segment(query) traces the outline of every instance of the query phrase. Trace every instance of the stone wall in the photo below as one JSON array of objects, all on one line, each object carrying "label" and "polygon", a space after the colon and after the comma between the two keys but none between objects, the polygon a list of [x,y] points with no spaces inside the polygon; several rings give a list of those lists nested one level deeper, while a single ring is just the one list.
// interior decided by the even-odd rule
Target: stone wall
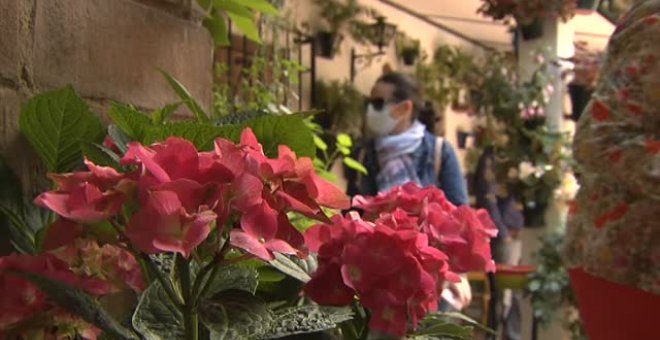
[{"label": "stone wall", "polygon": [[145,109],[152,109],[176,100],[175,95],[157,69],[162,69],[171,73],[190,89],[193,95],[208,108],[211,104],[212,74],[212,40],[193,9],[191,0],[1,0],[0,4],[0,152],[24,178],[33,172],[27,165],[25,145],[18,133],[17,126],[21,104],[31,95],[71,83],[99,114],[103,114],[108,102],[114,100],[129,103]]},{"label": "stone wall", "polygon": [[151,109],[176,101],[176,97],[157,69],[163,69],[178,78],[207,109],[211,106],[212,92],[212,39],[201,23],[200,15],[193,6],[195,0],[0,0],[0,155],[6,159],[21,178],[28,194],[32,194],[44,179],[44,172],[30,147],[18,131],[18,118],[21,106],[29,97],[37,93],[70,84],[74,86],[96,112],[103,116],[109,102],[114,100],[129,103],[144,109]]}]

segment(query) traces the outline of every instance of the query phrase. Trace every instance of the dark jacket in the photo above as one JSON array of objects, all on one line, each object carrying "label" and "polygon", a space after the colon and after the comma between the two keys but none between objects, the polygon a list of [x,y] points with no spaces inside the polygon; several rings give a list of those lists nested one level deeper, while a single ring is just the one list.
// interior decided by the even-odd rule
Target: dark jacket
[{"label": "dark jacket", "polygon": [[494,168],[495,164],[494,155],[492,148],[487,148],[481,156],[479,160],[475,175],[475,192],[477,207],[486,209],[489,213],[498,230],[497,240],[501,240],[506,238],[510,230],[522,228],[524,224],[524,219],[521,211],[517,208],[518,202],[515,196],[510,195],[505,197],[497,195],[497,185],[494,175]]},{"label": "dark jacket", "polygon": [[[423,186],[434,185],[443,190],[448,200],[456,205],[469,204],[465,180],[456,154],[451,144],[445,140],[442,144],[442,166],[439,178],[437,178],[434,169],[436,136],[426,130],[421,146],[413,153],[416,164],[417,174]],[[362,146],[355,148],[355,157],[368,169],[368,175],[364,176],[351,169],[346,169],[346,176],[348,183],[347,191],[349,195],[375,195],[379,192],[375,177],[379,171],[379,165],[373,140],[365,142]]]}]

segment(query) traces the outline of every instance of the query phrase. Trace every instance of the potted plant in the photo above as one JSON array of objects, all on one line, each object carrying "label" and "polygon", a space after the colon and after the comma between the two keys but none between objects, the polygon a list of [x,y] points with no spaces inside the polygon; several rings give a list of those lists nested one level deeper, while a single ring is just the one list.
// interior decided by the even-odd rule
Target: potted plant
[{"label": "potted plant", "polygon": [[316,93],[317,103],[315,108],[322,111],[315,116],[315,120],[324,130],[333,134],[344,133],[354,137],[359,137],[362,133],[364,106],[364,96],[354,85],[347,81],[340,82],[336,80],[329,82],[321,80],[316,82]]},{"label": "potted plant", "polygon": [[575,15],[576,4],[575,0],[482,0],[482,4],[478,10],[479,13],[491,17],[495,20],[501,20],[507,22],[511,19],[514,19],[521,31],[522,38],[526,40],[537,39],[543,35],[543,21],[545,17],[558,18],[567,21]]},{"label": "potted plant", "polygon": [[467,140],[470,135],[470,132],[463,126],[458,126],[457,129],[457,140],[458,148],[461,149],[465,149],[467,144]]},{"label": "potted plant", "polygon": [[405,65],[412,66],[420,55],[421,51],[420,42],[418,39],[414,39],[408,36],[402,32],[398,32],[396,42],[398,55],[401,57]]},{"label": "potted plant", "polygon": [[368,28],[370,24],[362,20],[362,16],[377,17],[377,12],[370,8],[360,5],[357,0],[313,0],[320,14],[320,21],[313,23],[305,23],[302,27],[306,30],[314,30],[317,47],[317,54],[322,57],[332,59],[335,53],[339,51],[339,47],[344,38],[344,35],[347,31],[355,41],[362,44],[368,42],[371,33]]}]

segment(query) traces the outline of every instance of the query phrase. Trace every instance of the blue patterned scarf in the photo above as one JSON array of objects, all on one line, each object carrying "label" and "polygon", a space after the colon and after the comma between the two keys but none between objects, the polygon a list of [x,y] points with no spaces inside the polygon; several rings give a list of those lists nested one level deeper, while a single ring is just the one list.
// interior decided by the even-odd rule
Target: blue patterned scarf
[{"label": "blue patterned scarf", "polygon": [[376,139],[375,146],[379,162],[380,170],[376,177],[379,192],[384,192],[388,191],[393,187],[405,184],[411,181],[421,185],[415,164],[414,153],[420,146],[424,137],[425,127],[423,124],[416,120],[409,129],[400,134],[387,136]]}]

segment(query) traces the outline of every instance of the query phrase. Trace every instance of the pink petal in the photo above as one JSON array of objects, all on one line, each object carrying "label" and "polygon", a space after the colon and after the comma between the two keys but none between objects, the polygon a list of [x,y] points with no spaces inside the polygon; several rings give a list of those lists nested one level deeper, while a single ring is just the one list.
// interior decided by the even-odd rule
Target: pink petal
[{"label": "pink petal", "polygon": [[144,146],[137,142],[132,142],[128,144],[128,149],[121,161],[121,164],[133,164],[135,160],[138,160],[158,181],[162,183],[171,181],[170,177],[164,169],[154,160],[155,154],[154,152],[145,148]]},{"label": "pink petal", "polygon": [[277,212],[269,206],[265,201],[260,204],[255,206],[247,211],[244,212],[240,220],[241,227],[245,232],[256,238],[266,240],[270,240],[274,238],[277,232],[278,227]]},{"label": "pink petal", "polygon": [[67,217],[69,214],[67,203],[69,196],[68,194],[52,191],[41,193],[33,202],[38,206],[51,210],[57,214],[61,216]]},{"label": "pink petal", "polygon": [[251,128],[248,127],[243,130],[241,134],[240,143],[241,146],[247,146],[252,148],[258,151],[262,151],[263,150],[261,145],[258,141],[255,134],[254,133]]},{"label": "pink petal", "polygon": [[267,249],[271,251],[286,254],[292,255],[296,255],[298,251],[285,241],[277,239],[274,239],[269,241],[264,244]]},{"label": "pink petal", "polygon": [[236,247],[244,250],[264,260],[269,261],[274,259],[273,256],[259,240],[251,235],[239,230],[234,229],[230,232],[230,236],[231,244]]},{"label": "pink petal", "polygon": [[350,199],[345,193],[333,184],[322,179],[315,173],[311,173],[302,180],[306,185],[311,196],[316,198],[317,202],[321,205],[331,208],[338,209],[346,209],[350,208]]},{"label": "pink petal", "polygon": [[198,153],[194,145],[187,140],[175,137],[169,137],[164,143],[153,147],[156,153],[152,159],[159,164],[162,169],[164,169],[172,180],[183,178],[192,179],[197,177],[199,166]]},{"label": "pink petal", "polygon": [[178,196],[175,192],[167,191],[152,191],[149,196],[147,205],[153,208],[155,212],[163,216],[168,216],[178,214],[182,207],[182,204]]},{"label": "pink petal", "polygon": [[262,200],[262,193],[264,185],[261,179],[249,173],[245,172],[235,180],[235,181],[232,185],[233,196],[232,203],[238,210],[243,211],[257,205],[261,204]]}]

